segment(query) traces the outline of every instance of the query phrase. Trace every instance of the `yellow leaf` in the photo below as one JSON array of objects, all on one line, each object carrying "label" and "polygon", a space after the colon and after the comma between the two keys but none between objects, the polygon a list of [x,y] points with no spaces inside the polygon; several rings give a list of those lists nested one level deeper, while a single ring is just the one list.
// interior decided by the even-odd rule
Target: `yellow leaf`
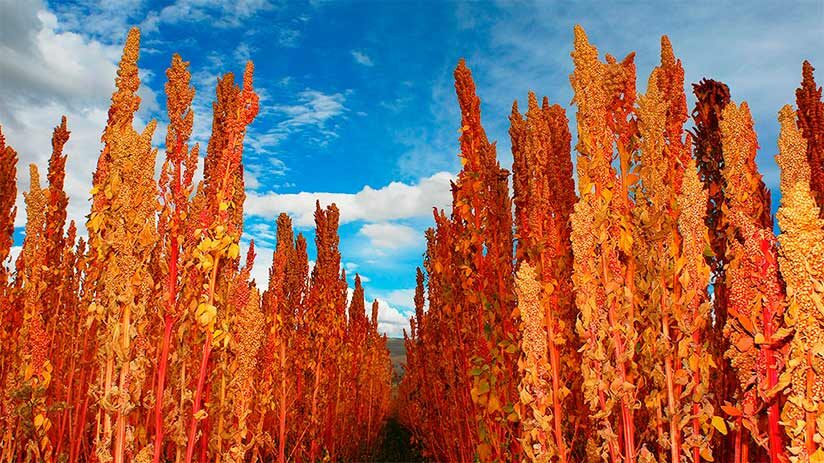
[{"label": "yellow leaf", "polygon": [[155,238],[154,234],[154,230],[151,224],[147,224],[140,233],[138,237],[139,243],[143,246],[148,246],[154,243]]},{"label": "yellow leaf", "polygon": [[213,304],[202,303],[198,305],[196,316],[199,323],[204,326],[211,325],[216,317],[217,313],[216,308]]},{"label": "yellow leaf", "polygon": [[96,213],[92,213],[87,225],[90,231],[95,232],[99,230],[102,220],[100,214]]},{"label": "yellow leaf", "polygon": [[232,243],[229,247],[227,253],[227,254],[230,259],[234,259],[238,257],[240,252],[239,247],[236,243]]},{"label": "yellow leaf", "polygon": [[712,419],[712,424],[721,434],[726,435],[727,435],[728,431],[725,421],[721,417],[717,416],[713,416]]},{"label": "yellow leaf", "polygon": [[34,427],[39,428],[43,425],[45,418],[42,414],[38,414],[34,419]]},{"label": "yellow leaf", "polygon": [[706,461],[713,462],[714,460],[711,451],[708,447],[702,447],[699,452],[702,459]]},{"label": "yellow leaf", "polygon": [[699,359],[697,355],[693,354],[691,355],[690,355],[688,360],[690,369],[693,371],[697,371],[698,369],[699,363]]},{"label": "yellow leaf", "polygon": [[810,456],[809,462],[812,463],[824,463],[824,449],[819,448],[819,449]]}]

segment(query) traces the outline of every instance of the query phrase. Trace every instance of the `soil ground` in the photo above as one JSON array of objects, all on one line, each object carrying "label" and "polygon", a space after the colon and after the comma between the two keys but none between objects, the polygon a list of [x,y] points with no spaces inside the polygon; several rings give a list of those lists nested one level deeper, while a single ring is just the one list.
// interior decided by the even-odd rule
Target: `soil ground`
[{"label": "soil ground", "polygon": [[373,462],[390,463],[416,463],[425,461],[410,442],[410,433],[404,427],[399,424],[395,418],[390,418],[384,430],[384,437],[381,447],[375,457]]}]

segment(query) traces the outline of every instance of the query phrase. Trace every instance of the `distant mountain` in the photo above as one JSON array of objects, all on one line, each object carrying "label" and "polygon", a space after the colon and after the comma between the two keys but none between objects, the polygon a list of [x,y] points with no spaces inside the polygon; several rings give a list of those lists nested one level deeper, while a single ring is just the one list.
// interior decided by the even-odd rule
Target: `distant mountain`
[{"label": "distant mountain", "polygon": [[387,345],[394,370],[399,379],[403,374],[403,365],[406,361],[406,353],[404,341],[402,338],[387,338]]}]

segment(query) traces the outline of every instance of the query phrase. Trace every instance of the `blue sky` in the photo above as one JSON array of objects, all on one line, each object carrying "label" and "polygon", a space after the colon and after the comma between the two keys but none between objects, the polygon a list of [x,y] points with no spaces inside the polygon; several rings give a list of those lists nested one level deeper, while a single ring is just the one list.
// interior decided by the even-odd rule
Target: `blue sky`
[{"label": "blue sky", "polygon": [[[458,59],[465,56],[477,80],[485,124],[504,166],[510,167],[508,116],[513,99],[524,99],[529,89],[569,108],[572,24],[581,23],[600,50],[621,57],[632,50],[637,52],[639,92],[644,90],[650,69],[657,63],[660,34],[668,34],[685,66],[687,85],[705,76],[729,83],[735,101],[747,100],[753,111],[762,149],[757,160],[772,191],[777,190],[775,117],[782,104],[793,103],[803,58],[824,67],[824,2],[805,2],[776,6],[778,2],[581,2],[480,2],[466,3],[423,1],[278,2],[267,0],[140,0],[72,1],[0,0],[0,120],[9,143],[20,152],[21,166],[34,161],[44,170],[48,158],[50,130],[67,113],[72,137],[68,145],[69,216],[81,222],[88,211],[88,192],[117,62],[127,28],[136,24],[142,28],[143,103],[138,124],[157,118],[160,123],[156,143],[162,143],[165,126],[163,84],[172,53],[180,53],[190,63],[197,92],[195,136],[205,147],[211,123],[210,109],[216,76],[228,71],[240,73],[246,59],[254,60],[262,110],[249,131],[245,154],[248,192],[246,230],[261,250],[254,274],[262,280],[271,259],[275,216],[282,211],[292,214],[300,230],[312,240],[311,222],[314,200],[337,202],[342,211],[341,248],[348,273],[364,275],[367,297],[381,299],[381,327],[391,335],[398,335],[410,310],[415,266],[420,264],[424,248],[423,229],[431,224],[431,207],[449,205],[449,180],[457,171],[459,113],[454,96],[451,73]],[[19,179],[20,190],[28,189],[28,179]]]}]

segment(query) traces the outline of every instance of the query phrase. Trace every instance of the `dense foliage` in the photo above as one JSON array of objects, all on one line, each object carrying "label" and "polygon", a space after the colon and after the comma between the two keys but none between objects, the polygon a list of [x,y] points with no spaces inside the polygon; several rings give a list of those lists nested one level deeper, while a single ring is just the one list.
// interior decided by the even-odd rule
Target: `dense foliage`
[{"label": "dense foliage", "polygon": [[[42,187],[36,166],[30,168],[31,186],[25,197],[27,223],[24,244],[11,275],[0,265],[0,462],[253,461],[351,461],[365,458],[375,444],[388,413],[392,373],[385,336],[378,334],[376,302],[368,317],[359,277],[350,300],[338,249],[338,209],[333,205],[316,211],[318,258],[310,273],[306,239],[295,235],[288,215],[277,219],[277,244],[267,284],[262,290],[249,278],[255,255],[253,242],[242,264],[240,252],[244,197],[242,153],[246,128],[258,113],[258,98],[252,86],[253,64],[247,64],[240,87],[230,72],[219,80],[202,181],[193,186],[200,148],[190,145],[193,96],[188,65],[176,54],[167,73],[166,95],[169,123],[159,180],[155,178],[157,149],[152,146],[153,121],[141,133],[134,129],[134,115],[140,104],[138,66],[139,32],[128,33],[93,183],[87,239],[78,239],[74,222],[65,227],[67,198],[62,188],[66,158],[63,147],[70,135],[65,117],[54,132],[47,187]],[[12,243],[16,190],[16,153],[0,136],[0,260],[6,261]]]},{"label": "dense foliage", "polygon": [[[377,300],[368,313],[361,280],[356,274],[350,296],[339,247],[337,206],[315,207],[317,260],[310,266],[306,241],[285,213],[277,218],[277,244],[264,288],[249,277],[256,256],[253,242],[241,257],[244,200],[243,143],[260,107],[249,62],[239,86],[230,72],[219,79],[201,181],[194,185],[201,151],[191,143],[193,92],[187,63],[175,54],[168,70],[165,157],[156,179],[155,121],[137,132],[133,120],[139,107],[138,30],[128,33],[93,183],[86,235],[67,222],[64,177],[69,126],[64,117],[54,131],[45,187],[35,166],[30,166],[24,242],[13,269],[0,266],[0,462],[361,461],[371,457],[392,409],[392,433],[409,433],[424,455],[436,461],[647,462],[824,463],[824,104],[810,64],[804,61],[795,110],[787,104],[778,114],[781,199],[774,226],[768,191],[755,163],[758,143],[748,104],[734,102],[727,85],[707,78],[692,86],[696,97],[690,129],[683,67],[666,36],[643,95],[637,93],[634,55],[601,58],[581,27],[575,27],[572,57],[577,155],[573,164],[570,125],[565,109],[529,91],[524,115],[515,101],[510,118],[513,171],[503,169],[481,123],[481,105],[469,67],[461,60],[453,74],[460,110],[460,171],[452,186],[452,210],[434,210],[435,226],[427,230],[423,269],[418,268],[404,377],[394,391],[386,337],[379,334]],[[17,156],[0,131],[0,263],[8,261],[14,232]]]},{"label": "dense foliage", "polygon": [[574,181],[567,119],[563,109],[529,94],[526,118],[513,105],[510,133],[513,158],[512,207],[505,186],[509,172],[501,170],[480,122],[480,105],[468,70],[462,61],[455,72],[456,89],[462,112],[461,157],[464,166],[454,186],[452,212],[435,211],[435,227],[426,232],[425,272],[418,271],[414,313],[406,339],[409,363],[399,391],[399,416],[425,452],[437,461],[646,462],[824,462],[824,313],[822,268],[821,173],[824,106],[809,63],[804,62],[797,112],[788,106],[780,111],[781,206],[777,215],[782,234],[775,236],[768,192],[754,162],[758,145],[748,105],[732,103],[726,84],[706,79],[695,85],[694,129],[689,132],[683,68],[666,37],[662,38],[660,63],[650,74],[645,95],[637,94],[634,55],[618,60],[608,54],[603,61],[581,28],[576,26],[571,81],[577,113],[577,196]]}]

